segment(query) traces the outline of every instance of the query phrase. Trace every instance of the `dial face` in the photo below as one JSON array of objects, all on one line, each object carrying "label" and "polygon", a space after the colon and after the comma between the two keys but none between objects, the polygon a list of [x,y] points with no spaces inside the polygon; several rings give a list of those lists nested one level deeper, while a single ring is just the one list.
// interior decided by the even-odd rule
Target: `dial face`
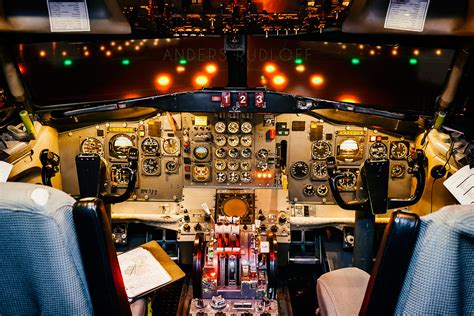
[{"label": "dial face", "polygon": [[257,158],[263,160],[267,160],[269,155],[269,151],[266,149],[260,149],[259,151],[258,149],[257,155],[256,153]]},{"label": "dial face", "polygon": [[158,159],[156,158],[145,158],[142,163],[142,170],[145,175],[150,175],[150,176],[154,175],[158,175],[160,172],[160,163]]},{"label": "dial face", "polygon": [[227,140],[226,136],[222,135],[217,135],[215,138],[215,143],[216,145],[221,147],[226,145],[227,141]]},{"label": "dial face", "polygon": [[225,160],[217,160],[214,162],[214,166],[216,170],[221,171],[225,170],[227,166],[227,164]]},{"label": "dial face", "polygon": [[409,148],[407,144],[404,142],[392,142],[390,152],[392,160],[393,159],[400,160],[404,159],[408,156],[409,152]]},{"label": "dial face", "polygon": [[220,148],[216,149],[215,153],[217,158],[221,158],[221,159],[226,157],[227,152],[226,151],[224,148]]},{"label": "dial face", "polygon": [[226,173],[222,172],[218,172],[216,175],[216,181],[219,183],[224,183],[227,179]]},{"label": "dial face", "polygon": [[242,172],[240,178],[241,182],[244,183],[250,183],[252,179],[251,177],[251,173],[249,172]]},{"label": "dial face", "polygon": [[209,150],[207,147],[203,146],[198,146],[193,149],[193,154],[198,160],[202,160],[207,158],[209,154]]},{"label": "dial face", "polygon": [[248,148],[244,148],[241,152],[241,155],[242,157],[247,159],[251,157],[252,153],[252,150]]},{"label": "dial face", "polygon": [[163,145],[163,150],[168,154],[173,155],[177,153],[178,153],[179,149],[180,149],[178,140],[177,140],[174,138],[168,138],[164,140]]},{"label": "dial face", "polygon": [[239,145],[239,137],[235,135],[228,137],[228,144],[233,147],[235,147]]},{"label": "dial face", "polygon": [[242,136],[240,140],[242,146],[246,147],[250,147],[252,144],[252,137],[249,135],[245,135],[247,136]]},{"label": "dial face", "polygon": [[314,179],[325,179],[327,176],[327,168],[326,163],[320,162],[316,162],[318,163],[313,163],[311,166],[311,177]]},{"label": "dial face", "polygon": [[244,134],[248,134],[252,132],[252,128],[253,128],[252,124],[249,122],[243,122],[241,126],[241,130]]},{"label": "dial face", "polygon": [[370,146],[369,151],[370,157],[376,159],[383,159],[387,157],[387,153],[388,153],[387,147],[384,143],[380,142],[375,142]]},{"label": "dial face", "polygon": [[341,172],[344,176],[343,178],[339,180],[337,184],[339,188],[339,189],[347,191],[353,190],[355,188],[357,181],[357,175],[352,171],[348,170]]},{"label": "dial face", "polygon": [[363,152],[365,141],[365,137],[356,137],[350,138],[342,137],[338,140],[337,153],[336,157],[338,161],[345,162],[354,162],[363,159]]},{"label": "dial face", "polygon": [[218,123],[217,121],[215,125],[214,126],[215,131],[220,134],[225,132],[226,130],[226,124],[224,122],[220,121]]},{"label": "dial face", "polygon": [[316,160],[323,160],[330,156],[331,154],[331,146],[328,142],[322,141],[317,141],[312,144],[312,150],[311,154],[313,159]]},{"label": "dial face", "polygon": [[211,173],[210,168],[206,165],[194,165],[192,169],[192,176],[194,181],[201,182],[205,182],[209,180],[211,175]]},{"label": "dial face", "polygon": [[131,136],[124,134],[119,134],[112,137],[109,143],[110,155],[115,158],[120,159],[127,159],[129,149],[134,146]]},{"label": "dial face", "polygon": [[327,196],[329,191],[328,187],[324,184],[320,184],[316,190],[317,195],[321,197]]},{"label": "dial face", "polygon": [[229,133],[234,134],[238,133],[239,131],[239,123],[234,121],[229,123],[227,128]]},{"label": "dial face", "polygon": [[406,168],[404,165],[398,164],[394,164],[391,169],[391,177],[394,178],[399,178],[404,176]]},{"label": "dial face", "polygon": [[302,179],[306,178],[309,174],[309,168],[308,164],[302,161],[297,161],[291,166],[290,171],[291,176],[296,179]]},{"label": "dial face", "polygon": [[239,182],[239,173],[237,172],[230,172],[228,175],[228,181],[231,183],[235,183]]},{"label": "dial face", "polygon": [[240,168],[244,171],[250,171],[251,169],[251,163],[248,161],[244,161],[240,163]]},{"label": "dial face", "polygon": [[155,155],[159,153],[160,148],[159,143],[156,139],[148,137],[142,142],[141,146],[144,153],[150,155]]},{"label": "dial face", "polygon": [[231,148],[229,151],[229,157],[234,158],[238,158],[239,156],[239,150],[236,148]]},{"label": "dial face", "polygon": [[166,171],[169,173],[176,173],[178,169],[178,165],[177,162],[173,161],[168,161],[165,166],[166,167]]},{"label": "dial face", "polygon": [[228,169],[232,171],[235,171],[239,169],[239,165],[238,161],[234,160],[230,160],[228,163]]},{"label": "dial face", "polygon": [[127,169],[124,169],[122,165],[119,165],[115,164],[111,166],[111,181],[116,183],[119,186],[127,186],[130,179],[130,174]]},{"label": "dial face", "polygon": [[310,197],[315,195],[316,193],[316,191],[313,185],[306,185],[303,190],[303,195],[307,197]]},{"label": "dial face", "polygon": [[261,171],[267,171],[269,168],[268,163],[265,161],[258,161],[257,164],[257,168]]},{"label": "dial face", "polygon": [[102,144],[98,139],[90,137],[88,137],[82,142],[80,150],[83,153],[94,153],[99,155],[102,156],[104,155],[104,148]]}]

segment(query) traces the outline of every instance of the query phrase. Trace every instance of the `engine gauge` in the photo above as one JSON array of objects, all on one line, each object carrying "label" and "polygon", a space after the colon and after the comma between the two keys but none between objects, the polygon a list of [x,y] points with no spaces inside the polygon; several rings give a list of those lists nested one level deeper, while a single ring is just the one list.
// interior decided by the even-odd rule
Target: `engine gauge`
[{"label": "engine gauge", "polygon": [[251,157],[252,153],[252,150],[248,148],[244,148],[241,152],[241,155],[242,157],[247,159]]},{"label": "engine gauge", "polygon": [[239,173],[237,172],[230,172],[228,175],[228,181],[231,183],[235,183],[239,182]]},{"label": "engine gauge", "polygon": [[390,152],[391,159],[397,160],[401,160],[406,159],[409,153],[409,147],[408,143],[401,141],[397,142],[393,142],[391,143]]},{"label": "engine gauge", "polygon": [[227,179],[226,173],[222,172],[218,172],[216,175],[216,181],[219,183],[224,183]]},{"label": "engine gauge", "polygon": [[312,164],[311,165],[311,177],[313,180],[317,180],[326,179],[327,175],[327,168],[326,163],[322,162],[316,162]]},{"label": "engine gauge", "polygon": [[388,153],[387,147],[384,143],[380,142],[376,142],[372,144],[369,149],[369,154],[371,158],[376,159],[384,159],[387,157],[387,153]]},{"label": "engine gauge", "polygon": [[127,186],[130,179],[130,174],[128,170],[123,168],[125,166],[117,164],[115,164],[111,166],[111,181],[117,185],[118,186]]},{"label": "engine gauge", "polygon": [[345,176],[343,178],[339,180],[337,184],[340,190],[346,191],[350,191],[354,190],[357,183],[357,174],[350,170],[346,170],[341,173]]},{"label": "engine gauge", "polygon": [[163,145],[163,149],[165,153],[170,155],[174,155],[178,153],[180,149],[180,145],[178,140],[174,138],[168,138],[164,140]]},{"label": "engine gauge", "polygon": [[329,191],[328,187],[324,184],[320,184],[316,190],[316,194],[321,197],[327,196]]},{"label": "engine gauge", "polygon": [[252,131],[253,126],[252,123],[248,122],[243,122],[241,126],[241,129],[242,133],[247,134],[251,133]]},{"label": "engine gauge", "polygon": [[244,183],[250,183],[252,180],[251,173],[249,172],[242,172],[240,178],[241,182]]},{"label": "engine gauge", "polygon": [[250,171],[251,169],[251,163],[248,161],[244,161],[240,163],[240,168],[244,171]]},{"label": "engine gauge", "polygon": [[143,174],[150,176],[152,176],[159,175],[161,170],[159,161],[157,158],[153,158],[149,157],[151,158],[145,158],[142,163],[142,170]]},{"label": "engine gauge", "polygon": [[101,156],[105,155],[104,154],[104,149],[103,145],[98,139],[91,137],[87,137],[81,144],[80,152],[85,153],[90,153],[97,154]]},{"label": "engine gauge", "polygon": [[258,170],[263,171],[267,171],[269,168],[268,163],[265,161],[259,161],[258,160],[257,165]]},{"label": "engine gauge", "polygon": [[290,171],[291,176],[296,179],[303,179],[307,177],[309,173],[309,168],[308,164],[303,161],[297,161],[291,166]]},{"label": "engine gauge", "polygon": [[257,155],[256,153],[257,158],[263,160],[267,160],[269,156],[269,151],[266,149],[260,149],[259,151],[258,149]]},{"label": "engine gauge", "polygon": [[149,137],[145,139],[144,139],[141,145],[142,151],[146,154],[151,155],[155,155],[159,154],[160,148],[160,146],[159,141],[153,138]]},{"label": "engine gauge", "polygon": [[194,165],[192,168],[192,177],[194,181],[199,182],[205,182],[209,181],[211,174],[211,172],[209,166],[205,165]]},{"label": "engine gauge", "polygon": [[244,136],[242,136],[240,140],[241,145],[245,147],[250,147],[252,144],[252,136],[248,135]]},{"label": "engine gauge", "polygon": [[328,157],[331,156],[331,146],[328,142],[322,141],[317,141],[312,144],[311,151],[312,159],[317,160],[324,160]]},{"label": "engine gauge", "polygon": [[221,159],[226,157],[227,154],[226,149],[222,148],[217,148],[219,149],[216,149],[215,153],[217,158],[221,158]]},{"label": "engine gauge", "polygon": [[220,147],[225,146],[227,142],[227,140],[226,136],[222,135],[217,135],[215,138],[215,144]]},{"label": "engine gauge", "polygon": [[303,190],[303,195],[307,197],[311,197],[315,195],[316,193],[316,191],[313,185],[306,185]]},{"label": "engine gauge", "polygon": [[221,171],[225,170],[227,166],[227,164],[225,160],[217,160],[214,162],[214,166],[216,170]]},{"label": "engine gauge", "polygon": [[235,147],[239,145],[239,137],[235,135],[231,135],[233,136],[229,136],[228,140],[228,144],[233,147]]},{"label": "engine gauge", "polygon": [[199,160],[203,160],[207,158],[209,154],[209,150],[207,147],[203,146],[198,146],[194,148],[193,153],[194,157]]},{"label": "engine gauge", "polygon": [[391,177],[394,178],[400,178],[404,176],[406,168],[404,165],[400,164],[393,164],[391,170]]},{"label": "engine gauge", "polygon": [[166,172],[171,174],[173,173],[177,173],[179,168],[179,166],[177,162],[173,160],[172,160],[170,161],[169,161],[165,164]]},{"label": "engine gauge", "polygon": [[229,157],[234,158],[238,158],[239,156],[239,150],[236,148],[231,148],[229,151]]},{"label": "engine gauge", "polygon": [[134,143],[130,135],[124,134],[118,134],[114,136],[110,139],[109,146],[109,152],[110,156],[111,156],[118,159],[127,159],[129,149],[134,146]]},{"label": "engine gauge", "polygon": [[234,134],[238,133],[239,131],[239,123],[234,121],[232,122],[230,122],[227,127],[229,133]]},{"label": "engine gauge", "polygon": [[216,132],[217,133],[221,134],[225,132],[226,130],[226,124],[224,122],[220,121],[219,121],[214,125],[214,129]]},{"label": "engine gauge", "polygon": [[239,169],[239,165],[238,161],[234,160],[230,160],[227,165],[228,165],[228,169],[232,171],[235,171]]}]

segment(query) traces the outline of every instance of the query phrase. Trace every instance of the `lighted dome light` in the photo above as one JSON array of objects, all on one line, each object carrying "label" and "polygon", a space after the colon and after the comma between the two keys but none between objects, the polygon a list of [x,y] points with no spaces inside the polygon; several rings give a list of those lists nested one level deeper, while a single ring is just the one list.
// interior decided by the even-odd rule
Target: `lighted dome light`
[{"label": "lighted dome light", "polygon": [[270,63],[271,64],[266,64],[264,68],[265,72],[270,73],[274,73],[276,71],[276,67],[275,65]]},{"label": "lighted dome light", "polygon": [[311,80],[311,84],[314,86],[321,86],[324,82],[324,78],[320,75],[313,75],[310,80]]}]

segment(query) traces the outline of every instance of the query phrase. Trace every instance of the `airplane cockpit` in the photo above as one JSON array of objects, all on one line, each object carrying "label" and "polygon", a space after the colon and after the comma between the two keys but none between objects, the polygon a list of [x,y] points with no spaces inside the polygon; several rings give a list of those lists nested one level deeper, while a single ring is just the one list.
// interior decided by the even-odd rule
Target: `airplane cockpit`
[{"label": "airplane cockpit", "polygon": [[472,0],[444,3],[426,0],[322,0],[318,1],[212,0],[32,0],[0,2],[0,271],[0,315],[189,315],[193,316],[348,315],[470,315],[474,313],[474,89]]}]

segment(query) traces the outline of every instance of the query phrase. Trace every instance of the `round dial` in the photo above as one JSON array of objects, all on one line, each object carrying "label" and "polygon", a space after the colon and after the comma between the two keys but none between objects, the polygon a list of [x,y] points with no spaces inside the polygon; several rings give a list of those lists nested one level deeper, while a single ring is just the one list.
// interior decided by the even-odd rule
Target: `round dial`
[{"label": "round dial", "polygon": [[193,155],[199,160],[203,160],[207,158],[209,154],[209,150],[207,147],[203,146],[196,146],[193,151]]},{"label": "round dial", "polygon": [[325,179],[327,176],[327,167],[325,163],[321,162],[316,162],[318,163],[313,163],[311,167],[311,177],[314,179]]},{"label": "round dial", "polygon": [[216,145],[221,147],[226,145],[227,141],[227,140],[226,136],[222,135],[217,135],[215,138],[215,143]]},{"label": "round dial", "polygon": [[239,123],[234,121],[229,123],[227,128],[229,133],[234,134],[238,133],[239,131]]},{"label": "round dial", "polygon": [[216,149],[215,153],[217,158],[221,158],[221,159],[226,157],[227,152],[226,151],[224,148],[220,148]]},{"label": "round dial", "polygon": [[257,164],[257,168],[261,171],[267,171],[269,168],[268,163],[264,161],[258,161]]},{"label": "round dial", "polygon": [[390,151],[392,159],[395,159],[400,160],[404,159],[408,156],[409,150],[409,149],[406,143],[404,142],[392,142],[391,145],[391,149]]},{"label": "round dial", "polygon": [[244,134],[248,134],[252,132],[252,127],[253,129],[252,123],[248,122],[243,122],[241,126],[241,130]]},{"label": "round dial", "polygon": [[225,170],[227,166],[227,164],[225,160],[217,160],[214,162],[214,166],[216,170],[221,171]]},{"label": "round dial", "polygon": [[394,164],[391,169],[391,177],[396,178],[403,177],[404,173],[405,175],[405,169],[407,168],[403,165],[399,164]]},{"label": "round dial", "polygon": [[316,191],[317,195],[321,197],[327,196],[329,191],[328,187],[324,184],[320,184],[322,185],[319,185]]},{"label": "round dial", "polygon": [[178,164],[174,161],[168,161],[165,166],[168,173],[173,173],[177,171],[178,169]]},{"label": "round dial", "polygon": [[328,142],[322,141],[317,141],[312,144],[312,150],[311,154],[313,159],[318,160],[323,160],[330,156],[331,154],[331,146]]},{"label": "round dial", "polygon": [[340,189],[343,190],[351,190],[355,188],[357,181],[357,176],[353,171],[347,170],[341,173],[345,176],[343,178],[339,180],[337,184]]},{"label": "round dial", "polygon": [[310,197],[315,195],[316,193],[316,191],[313,185],[306,185],[303,190],[303,195],[307,197]]},{"label": "round dial", "polygon": [[242,136],[240,140],[241,145],[245,147],[250,147],[252,144],[252,137],[249,135],[245,135],[247,136]]},{"label": "round dial", "polygon": [[303,179],[307,177],[309,173],[309,168],[308,164],[302,161],[297,161],[291,166],[290,171],[291,176],[296,179]]},{"label": "round dial", "polygon": [[90,137],[88,137],[82,142],[80,150],[83,153],[94,153],[99,155],[102,156],[104,155],[104,149],[102,144],[98,139]]},{"label": "round dial", "polygon": [[235,160],[230,160],[228,163],[228,169],[232,171],[235,171],[239,169],[239,163]]},{"label": "round dial", "polygon": [[220,121],[218,121],[214,126],[215,131],[220,134],[225,132],[226,130],[226,124],[224,122]]},{"label": "round dial", "polygon": [[156,158],[145,158],[142,163],[142,170],[145,175],[150,175],[150,176],[159,174],[160,170],[160,163],[158,159]]},{"label": "round dial", "polygon": [[241,155],[242,157],[247,159],[251,157],[252,153],[251,149],[247,148],[245,148],[241,151]]},{"label": "round dial", "polygon": [[234,158],[238,158],[239,156],[239,150],[236,148],[231,148],[229,151],[229,157]]},{"label": "round dial", "polygon": [[219,183],[223,183],[227,180],[227,176],[226,175],[224,172],[218,172],[216,175],[216,181]]},{"label": "round dial", "polygon": [[160,148],[159,143],[156,139],[148,137],[144,140],[143,141],[141,145],[142,149],[145,154],[154,155],[159,154],[159,152]]},{"label": "round dial", "polygon": [[241,182],[244,183],[250,183],[252,179],[251,177],[251,173],[249,172],[242,172],[240,178]]},{"label": "round dial", "polygon": [[130,148],[134,146],[133,140],[132,140],[131,136],[124,134],[118,134],[114,136],[110,139],[109,146],[110,152],[109,154],[113,157],[119,159],[125,159],[128,157],[128,153],[129,149]]},{"label": "round dial", "polygon": [[269,153],[270,152],[266,149],[262,149],[258,150],[258,151],[256,155],[258,159],[264,160],[268,159]]},{"label": "round dial", "polygon": [[192,174],[193,180],[197,181],[198,182],[203,182],[208,181],[211,175],[210,169],[208,166],[204,165],[194,165],[192,169]]},{"label": "round dial", "polygon": [[251,163],[248,161],[244,161],[240,163],[240,168],[245,171],[250,171],[251,169]]},{"label": "round dial", "polygon": [[230,172],[228,175],[228,181],[231,183],[235,183],[239,182],[239,176],[238,172]]},{"label": "round dial", "polygon": [[124,186],[128,185],[128,183],[130,179],[130,174],[128,170],[124,169],[122,165],[112,165],[111,168],[111,175],[112,173],[111,179],[113,183],[114,181],[117,185]]},{"label": "round dial", "polygon": [[235,147],[239,145],[239,137],[235,135],[228,137],[228,144],[233,147]]},{"label": "round dial", "polygon": [[387,157],[387,147],[384,143],[380,142],[375,142],[370,146],[369,151],[370,157],[376,159],[383,159]]},{"label": "round dial", "polygon": [[164,140],[163,145],[163,149],[165,153],[172,155],[177,154],[180,148],[178,140],[174,138],[168,138]]}]

